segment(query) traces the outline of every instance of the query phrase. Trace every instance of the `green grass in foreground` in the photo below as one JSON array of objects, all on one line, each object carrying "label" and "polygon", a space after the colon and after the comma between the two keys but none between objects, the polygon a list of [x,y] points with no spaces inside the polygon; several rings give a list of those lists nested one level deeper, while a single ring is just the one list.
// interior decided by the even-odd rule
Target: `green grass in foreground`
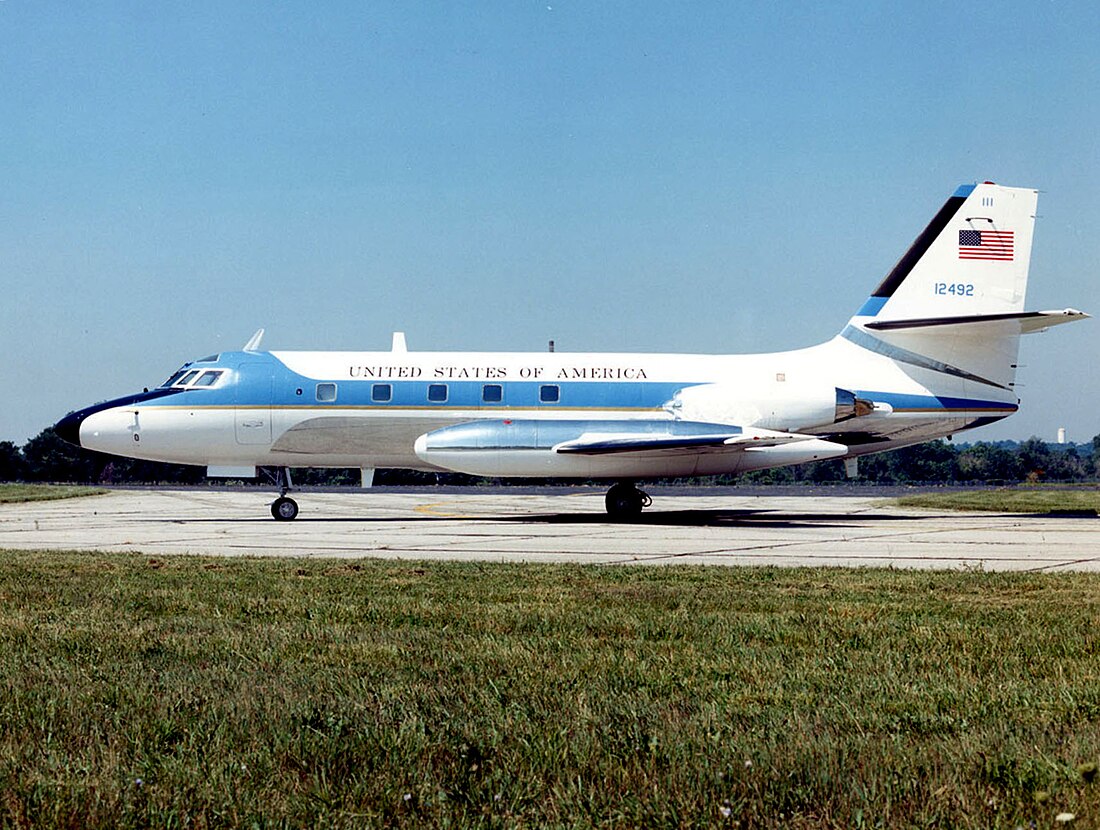
[{"label": "green grass in foreground", "polygon": [[1089,489],[1042,489],[1002,488],[991,490],[916,494],[899,498],[896,503],[900,506],[940,510],[981,511],[1020,513],[1080,512],[1100,512],[1100,489],[1094,485]]},{"label": "green grass in foreground", "polygon": [[10,483],[1,483],[0,488],[0,503],[6,503],[63,499],[103,494],[106,490],[87,486]]},{"label": "green grass in foreground", "polygon": [[364,561],[242,560],[0,552],[0,824],[19,827],[542,826],[951,827],[1048,827],[1062,810],[1079,815],[1076,826],[1098,826],[1100,782],[1093,783],[1100,747],[1100,577],[1083,574],[1019,575],[960,572],[531,566]]}]

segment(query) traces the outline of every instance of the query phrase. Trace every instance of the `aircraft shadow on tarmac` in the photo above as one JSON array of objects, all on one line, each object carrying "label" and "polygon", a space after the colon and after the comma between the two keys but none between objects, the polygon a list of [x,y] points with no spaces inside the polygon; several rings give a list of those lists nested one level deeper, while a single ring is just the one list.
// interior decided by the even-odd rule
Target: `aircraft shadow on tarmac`
[{"label": "aircraft shadow on tarmac", "polygon": [[713,527],[752,524],[761,525],[808,523],[827,525],[845,523],[845,517],[834,514],[791,514],[770,510],[728,509],[691,509],[687,510],[650,511],[629,519],[612,519],[602,514],[545,514],[517,517],[511,520],[526,523],[557,524],[591,524],[651,526],[686,526]]},{"label": "aircraft shadow on tarmac", "polygon": [[[293,522],[282,526],[295,526],[305,524],[432,524],[438,523],[499,524],[720,527],[754,526],[789,527],[812,525],[816,527],[847,527],[903,521],[911,522],[942,517],[930,516],[895,515],[873,512],[864,512],[850,516],[835,513],[787,512],[765,509],[690,509],[686,510],[652,510],[630,519],[612,519],[604,513],[557,513],[496,515],[471,513],[445,516],[417,513],[401,516],[300,516]],[[163,519],[175,523],[273,523],[270,518],[259,516],[252,518],[215,518]]]},{"label": "aircraft shadow on tarmac", "polygon": [[547,514],[507,517],[502,520],[523,523],[556,524],[594,524],[607,525],[713,527],[744,526],[785,526],[812,525],[822,527],[839,527],[852,526],[857,523],[876,523],[904,520],[912,521],[914,517],[864,513],[850,516],[833,513],[797,513],[774,510],[728,509],[691,509],[687,510],[649,511],[628,520],[612,519],[602,514]]}]

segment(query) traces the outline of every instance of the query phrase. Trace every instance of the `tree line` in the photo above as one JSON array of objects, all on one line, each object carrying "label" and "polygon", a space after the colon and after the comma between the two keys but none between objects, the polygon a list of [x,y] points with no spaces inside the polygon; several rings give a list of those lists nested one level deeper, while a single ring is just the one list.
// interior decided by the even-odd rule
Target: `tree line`
[{"label": "tree line", "polygon": [[[891,484],[920,483],[960,483],[1079,482],[1100,480],[1100,434],[1088,444],[1051,444],[1034,437],[1022,442],[982,442],[960,445],[941,440],[859,458],[857,482]],[[51,426],[20,447],[9,441],[0,441],[0,481],[124,484],[154,483],[197,484],[205,481],[205,468],[121,458],[74,447],[58,437]],[[842,460],[830,460],[733,476],[715,476],[681,481],[714,484],[753,483],[769,484],[842,482],[847,478]],[[480,484],[490,480],[465,475],[397,470],[379,470],[374,480],[377,485],[423,484]],[[360,481],[358,469],[296,469],[292,475],[296,483],[311,485],[357,485]]]}]

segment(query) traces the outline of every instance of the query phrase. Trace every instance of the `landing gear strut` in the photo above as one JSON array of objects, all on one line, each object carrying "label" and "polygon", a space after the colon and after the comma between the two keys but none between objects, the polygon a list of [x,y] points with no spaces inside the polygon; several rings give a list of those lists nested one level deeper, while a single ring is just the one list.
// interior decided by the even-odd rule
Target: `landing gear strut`
[{"label": "landing gear strut", "polygon": [[264,470],[278,488],[280,495],[271,505],[271,514],[276,521],[292,521],[298,516],[299,508],[295,500],[286,496],[292,486],[289,469],[285,467],[277,467],[272,471]]},{"label": "landing gear strut", "polygon": [[640,515],[641,511],[652,503],[651,496],[638,489],[631,482],[619,482],[612,486],[607,493],[605,499],[606,511],[613,519],[628,519]]}]

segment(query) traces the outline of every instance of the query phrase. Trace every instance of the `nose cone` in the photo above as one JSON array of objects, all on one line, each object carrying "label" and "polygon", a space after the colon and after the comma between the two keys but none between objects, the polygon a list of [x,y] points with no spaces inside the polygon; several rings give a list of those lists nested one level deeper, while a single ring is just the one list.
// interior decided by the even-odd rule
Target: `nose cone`
[{"label": "nose cone", "polygon": [[54,430],[57,435],[65,441],[80,448],[80,427],[86,415],[87,410],[80,410],[68,414],[63,418],[54,426]]},{"label": "nose cone", "polygon": [[183,389],[167,389],[161,388],[101,402],[70,413],[60,420],[54,427],[56,434],[67,442],[85,449],[139,458],[133,452],[139,440],[137,436],[138,414],[137,405],[181,392]]}]

